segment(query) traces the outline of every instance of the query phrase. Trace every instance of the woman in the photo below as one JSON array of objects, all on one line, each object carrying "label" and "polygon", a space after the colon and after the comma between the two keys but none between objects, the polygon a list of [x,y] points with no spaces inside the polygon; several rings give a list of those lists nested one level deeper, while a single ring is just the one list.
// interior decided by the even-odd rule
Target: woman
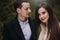
[{"label": "woman", "polygon": [[37,36],[37,40],[60,40],[60,34],[59,29],[60,31],[59,27],[59,23],[54,14],[53,13],[52,8],[46,3],[42,3],[36,8],[35,13],[35,17],[36,23],[37,21],[36,27],[38,27],[36,32]]}]

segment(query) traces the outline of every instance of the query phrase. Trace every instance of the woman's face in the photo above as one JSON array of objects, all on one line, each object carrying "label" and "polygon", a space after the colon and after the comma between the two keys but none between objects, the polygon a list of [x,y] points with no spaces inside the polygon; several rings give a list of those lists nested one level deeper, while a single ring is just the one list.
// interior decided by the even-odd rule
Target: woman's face
[{"label": "woman's face", "polygon": [[48,14],[47,10],[45,10],[42,6],[41,9],[40,7],[38,11],[39,17],[39,18],[43,23],[47,23],[49,18],[49,14]]}]

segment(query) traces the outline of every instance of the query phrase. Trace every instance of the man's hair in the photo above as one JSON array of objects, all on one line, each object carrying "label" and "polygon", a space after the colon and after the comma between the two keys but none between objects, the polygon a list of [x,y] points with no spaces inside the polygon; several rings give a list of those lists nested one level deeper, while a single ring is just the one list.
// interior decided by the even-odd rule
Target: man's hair
[{"label": "man's hair", "polygon": [[14,6],[15,12],[17,8],[21,8],[23,6],[21,4],[24,2],[29,2],[25,0],[16,0],[14,4]]}]

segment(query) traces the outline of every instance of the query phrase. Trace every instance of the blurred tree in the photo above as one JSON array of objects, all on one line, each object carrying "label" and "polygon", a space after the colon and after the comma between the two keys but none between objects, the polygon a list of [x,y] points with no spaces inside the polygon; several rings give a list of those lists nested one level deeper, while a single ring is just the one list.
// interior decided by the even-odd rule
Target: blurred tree
[{"label": "blurred tree", "polygon": [[13,4],[15,0],[0,0],[0,40],[2,40],[2,35],[3,25],[4,21],[12,19],[15,15],[14,11]]},{"label": "blurred tree", "polygon": [[47,0],[49,4],[51,4],[52,7],[54,12],[56,15],[59,21],[60,21],[60,0]]},{"label": "blurred tree", "polygon": [[0,21],[4,21],[8,19],[13,15],[14,15],[13,12],[14,14],[14,10],[13,6],[14,0],[1,0],[0,3]]}]

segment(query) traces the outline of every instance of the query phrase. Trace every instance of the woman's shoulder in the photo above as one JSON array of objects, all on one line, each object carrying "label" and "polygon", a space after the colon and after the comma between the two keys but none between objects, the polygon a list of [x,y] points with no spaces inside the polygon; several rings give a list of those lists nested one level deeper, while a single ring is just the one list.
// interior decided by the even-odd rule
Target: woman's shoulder
[{"label": "woman's shoulder", "polygon": [[60,32],[60,21],[59,23],[59,27],[58,28]]},{"label": "woman's shoulder", "polygon": [[60,40],[60,21],[59,23],[58,31],[59,33],[59,40]]},{"label": "woman's shoulder", "polygon": [[59,22],[58,33],[59,31],[59,37],[60,35],[60,22]]}]

